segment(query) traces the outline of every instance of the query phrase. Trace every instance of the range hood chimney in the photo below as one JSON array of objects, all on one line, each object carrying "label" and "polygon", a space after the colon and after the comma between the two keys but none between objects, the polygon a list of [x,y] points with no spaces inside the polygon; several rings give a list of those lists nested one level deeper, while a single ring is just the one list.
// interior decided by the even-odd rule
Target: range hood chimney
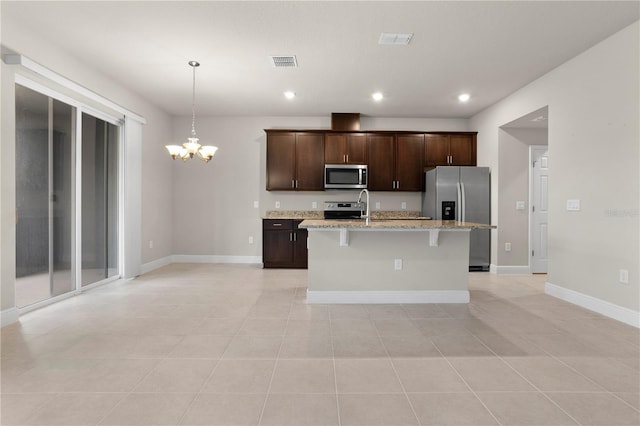
[{"label": "range hood chimney", "polygon": [[331,113],[331,130],[360,131],[360,113]]}]

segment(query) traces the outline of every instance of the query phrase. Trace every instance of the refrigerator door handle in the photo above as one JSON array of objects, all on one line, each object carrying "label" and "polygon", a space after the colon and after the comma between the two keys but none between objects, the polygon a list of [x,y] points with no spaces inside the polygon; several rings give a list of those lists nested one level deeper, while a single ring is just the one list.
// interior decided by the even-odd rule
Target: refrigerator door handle
[{"label": "refrigerator door handle", "polygon": [[462,195],[461,184],[462,183],[458,182],[456,184],[457,189],[457,193],[456,214],[456,218],[457,222],[462,220],[461,213]]},{"label": "refrigerator door handle", "polygon": [[461,202],[462,200],[461,209],[461,217],[462,217],[461,221],[466,222],[466,195],[464,183],[460,183],[461,189]]}]

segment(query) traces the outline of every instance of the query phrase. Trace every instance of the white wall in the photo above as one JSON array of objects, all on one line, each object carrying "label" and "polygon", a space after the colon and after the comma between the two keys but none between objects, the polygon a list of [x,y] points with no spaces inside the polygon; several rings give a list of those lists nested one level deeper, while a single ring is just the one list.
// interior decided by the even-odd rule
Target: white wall
[{"label": "white wall", "polygon": [[[321,211],[323,201],[332,199],[351,200],[357,197],[358,191],[280,192],[266,192],[266,135],[263,129],[276,128],[303,129],[329,129],[331,119],[327,117],[196,117],[196,129],[202,144],[214,144],[220,148],[209,165],[197,160],[191,160],[186,163],[176,160],[173,165],[174,181],[174,194],[173,215],[175,222],[173,230],[173,253],[179,255],[224,256],[251,256],[260,257],[262,252],[261,219],[267,210],[275,210],[275,201],[280,201],[280,210],[311,210],[313,200]],[[368,130],[465,131],[469,129],[467,119],[426,119],[361,117],[361,130]],[[370,203],[381,202],[381,210],[400,210],[402,201],[407,202],[407,209],[417,211],[421,209],[421,193],[405,193],[373,192]],[[178,117],[173,120],[173,133],[176,143],[182,141],[190,134],[191,117]],[[254,200],[260,202],[257,210],[253,206]],[[254,239],[254,245],[247,243],[251,235]]]},{"label": "white wall", "polygon": [[[116,83],[96,70],[85,65],[81,60],[68,55],[64,49],[51,44],[45,39],[19,25],[10,16],[2,15],[2,42],[3,52],[8,49],[25,56],[38,63],[131,111],[146,118],[147,123],[143,128],[142,153],[142,237],[144,241],[150,235],[158,236],[153,251],[142,250],[142,262],[169,256],[172,248],[171,233],[172,222],[171,161],[163,147],[170,142],[171,121],[168,115],[136,94]],[[0,163],[0,183],[2,190],[0,196],[0,233],[1,239],[0,308],[3,312],[14,307],[15,285],[15,144],[14,77],[16,73],[27,74],[21,67],[2,63]]]},{"label": "white wall", "polygon": [[[640,311],[639,268],[639,146],[639,74],[639,23],[636,22],[470,119],[470,128],[478,131],[479,162],[491,165],[493,169],[493,223],[500,225],[498,204],[502,202],[496,185],[499,181],[499,127],[526,114],[548,105],[549,119],[550,188],[549,195],[549,283],[634,311]],[[565,208],[567,199],[581,199],[581,212],[568,212]],[[630,284],[625,285],[618,283],[618,269],[629,269]],[[497,245],[493,242],[494,260]]]}]

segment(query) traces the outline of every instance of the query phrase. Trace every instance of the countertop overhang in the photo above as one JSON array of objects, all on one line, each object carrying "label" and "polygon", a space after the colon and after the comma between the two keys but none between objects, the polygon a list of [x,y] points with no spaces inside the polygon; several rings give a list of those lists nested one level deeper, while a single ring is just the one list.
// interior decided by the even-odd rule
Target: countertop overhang
[{"label": "countertop overhang", "polygon": [[449,221],[424,219],[374,220],[370,220],[368,225],[364,219],[355,220],[307,219],[300,223],[299,227],[311,231],[340,231],[340,241],[339,245],[343,247],[349,246],[349,231],[402,231],[425,232],[429,232],[429,245],[437,248],[440,231],[464,231],[469,232],[473,229],[491,229],[496,227],[491,225],[468,222]]},{"label": "countertop overhang", "polygon": [[471,222],[463,222],[447,220],[415,219],[373,219],[367,224],[365,219],[351,220],[309,219],[305,219],[298,227],[308,229],[335,229],[364,230],[428,230],[432,229],[451,230],[488,229],[497,228],[492,225],[482,224]]}]

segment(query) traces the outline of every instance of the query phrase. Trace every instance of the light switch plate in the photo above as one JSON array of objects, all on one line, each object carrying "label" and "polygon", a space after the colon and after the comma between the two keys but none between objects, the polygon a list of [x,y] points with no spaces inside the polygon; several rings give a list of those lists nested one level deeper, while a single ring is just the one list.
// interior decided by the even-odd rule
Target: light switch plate
[{"label": "light switch plate", "polygon": [[407,203],[406,202],[402,202],[401,204],[401,208],[402,210],[406,210],[407,206]]},{"label": "light switch plate", "polygon": [[516,210],[524,210],[525,208],[525,202],[523,201],[516,201]]},{"label": "light switch plate", "polygon": [[402,270],[403,266],[403,263],[402,259],[395,259],[394,262],[394,269],[397,270]]},{"label": "light switch plate", "polygon": [[275,201],[275,208],[278,209],[280,208],[280,201]]},{"label": "light switch plate", "polygon": [[313,201],[312,204],[312,209],[317,209],[318,206],[317,201]]},{"label": "light switch plate", "polygon": [[379,210],[381,207],[381,206],[380,202],[376,202],[375,205],[375,209]]},{"label": "light switch plate", "polygon": [[580,200],[576,199],[570,199],[572,200],[567,200],[566,205],[566,210],[569,211],[580,211]]},{"label": "light switch plate", "polygon": [[257,200],[253,202],[253,207],[255,208],[259,208],[259,200],[258,202]]}]

